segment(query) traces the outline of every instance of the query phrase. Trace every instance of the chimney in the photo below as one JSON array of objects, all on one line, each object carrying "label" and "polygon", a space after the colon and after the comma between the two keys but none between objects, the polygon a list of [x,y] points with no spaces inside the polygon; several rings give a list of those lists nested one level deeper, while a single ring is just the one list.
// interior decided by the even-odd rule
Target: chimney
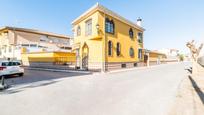
[{"label": "chimney", "polygon": [[140,17],[137,19],[137,23],[136,24],[141,27],[142,27],[142,19]]}]

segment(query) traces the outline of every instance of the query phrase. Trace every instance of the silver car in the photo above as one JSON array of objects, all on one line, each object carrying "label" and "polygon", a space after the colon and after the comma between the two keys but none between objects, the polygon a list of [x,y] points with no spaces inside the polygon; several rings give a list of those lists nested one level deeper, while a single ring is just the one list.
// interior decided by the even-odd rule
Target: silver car
[{"label": "silver car", "polygon": [[16,75],[23,76],[24,74],[24,70],[21,66],[21,63],[16,61],[0,61],[0,76],[5,76]]}]

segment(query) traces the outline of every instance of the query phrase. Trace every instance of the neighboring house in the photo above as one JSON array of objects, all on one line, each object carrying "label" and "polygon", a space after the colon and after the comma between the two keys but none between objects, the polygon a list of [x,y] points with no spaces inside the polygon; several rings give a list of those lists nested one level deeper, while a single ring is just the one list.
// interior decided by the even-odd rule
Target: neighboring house
[{"label": "neighboring house", "polygon": [[14,59],[21,60],[21,53],[26,53],[24,52],[30,53],[30,52],[49,51],[61,51],[70,52],[71,50],[71,42],[72,38],[64,35],[62,35],[46,32],[30,29],[21,28],[11,27],[4,27],[0,29],[0,58],[6,59],[11,58],[9,59]]},{"label": "neighboring house", "polygon": [[179,61],[179,50],[175,49],[163,49],[159,50],[156,50],[156,51],[166,54],[167,58],[166,60],[170,62]]},{"label": "neighboring house", "polygon": [[75,53],[71,52],[63,52],[53,51],[51,52],[48,51],[44,52],[39,52],[23,53],[21,54],[22,60],[22,62],[23,66],[27,66],[32,67],[42,68],[63,69],[75,69],[76,55]]},{"label": "neighboring house", "polygon": [[156,51],[150,51],[149,54],[149,59],[150,65],[153,65],[166,63],[167,56],[166,55],[166,54]]},{"label": "neighboring house", "polygon": [[143,47],[143,33],[145,29],[141,27],[141,19],[137,20],[137,24],[129,21],[110,10],[101,5],[97,4],[91,8],[76,19],[72,22],[74,34],[74,42],[73,49],[76,53],[77,57],[77,66],[82,69],[94,69],[106,71],[109,70],[123,68],[127,68],[137,66],[143,59],[142,51]]}]

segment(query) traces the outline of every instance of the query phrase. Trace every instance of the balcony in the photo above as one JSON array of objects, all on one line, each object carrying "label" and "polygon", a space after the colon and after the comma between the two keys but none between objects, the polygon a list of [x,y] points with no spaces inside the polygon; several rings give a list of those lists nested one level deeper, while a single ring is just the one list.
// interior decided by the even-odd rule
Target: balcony
[{"label": "balcony", "polygon": [[91,40],[101,40],[102,38],[102,36],[98,35],[96,36],[94,36],[89,39]]}]

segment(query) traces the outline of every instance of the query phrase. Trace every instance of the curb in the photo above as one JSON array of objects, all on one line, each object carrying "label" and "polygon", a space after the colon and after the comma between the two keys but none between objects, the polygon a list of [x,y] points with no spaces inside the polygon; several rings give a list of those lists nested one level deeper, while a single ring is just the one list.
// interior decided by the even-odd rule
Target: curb
[{"label": "curb", "polygon": [[154,66],[145,67],[147,66],[143,67],[137,67],[125,69],[115,70],[113,70],[105,73],[116,73],[129,71],[136,70],[140,70],[144,69],[153,68]]},{"label": "curb", "polygon": [[[59,72],[72,73],[70,72],[74,73],[78,73],[91,74],[97,74],[95,75],[99,74],[103,74],[116,73],[130,71],[135,70],[139,70],[148,69],[163,65],[168,65],[166,64],[162,64],[158,65],[153,65],[148,67],[146,66],[137,67],[131,68],[121,69],[115,70],[104,72],[95,72],[87,71],[77,70],[79,71],[75,70],[68,70],[56,69],[52,69],[38,68],[31,68],[27,67],[24,69],[31,70],[46,71],[55,72]],[[168,63],[171,64],[176,64],[174,63]]]},{"label": "curb", "polygon": [[106,72],[104,73],[116,73],[129,71],[136,70],[141,70],[153,68],[164,65],[174,64],[178,63],[177,62],[175,63],[162,64],[156,65],[152,65],[148,67],[146,66],[136,67],[132,68],[128,68],[124,69],[114,70]]},{"label": "curb", "polygon": [[55,72],[59,72],[72,73],[79,73],[90,74],[94,74],[92,72],[88,71],[80,71],[70,70],[66,70],[52,69],[38,68],[24,68],[28,70],[32,70],[45,71]]}]

